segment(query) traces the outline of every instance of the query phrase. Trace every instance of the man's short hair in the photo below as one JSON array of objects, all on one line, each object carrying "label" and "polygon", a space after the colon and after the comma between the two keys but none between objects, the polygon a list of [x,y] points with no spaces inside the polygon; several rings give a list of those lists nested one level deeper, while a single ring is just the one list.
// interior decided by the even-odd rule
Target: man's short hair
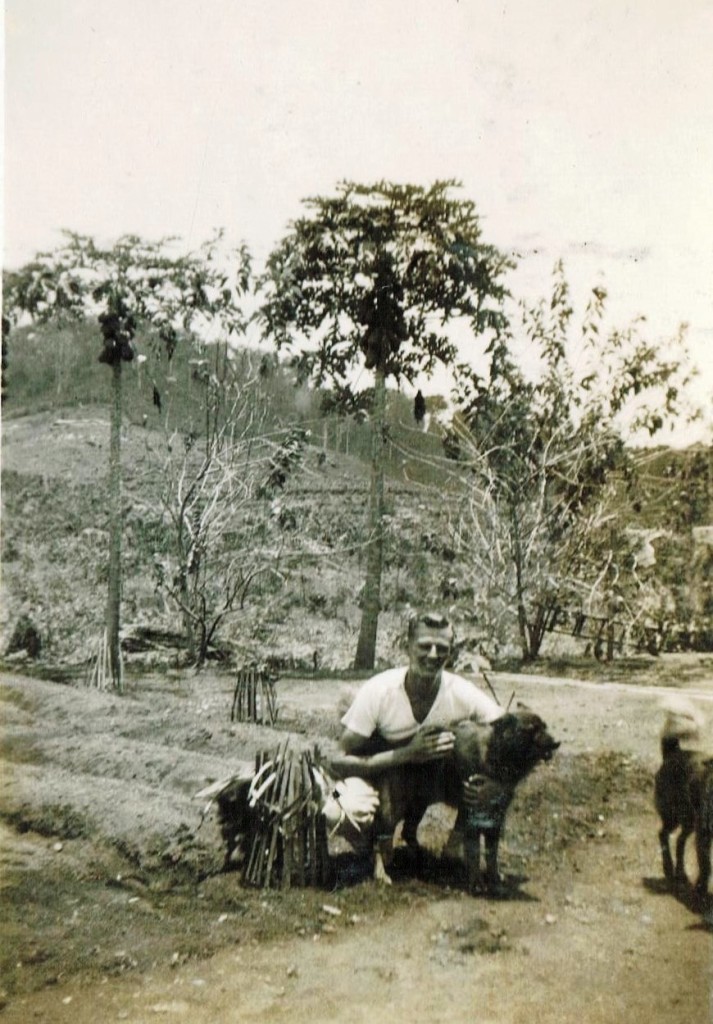
[{"label": "man's short hair", "polygon": [[440,613],[430,611],[423,613],[414,615],[409,619],[407,637],[409,643],[413,640],[420,628],[443,630],[450,630],[452,635],[454,632],[451,621],[444,615]]}]

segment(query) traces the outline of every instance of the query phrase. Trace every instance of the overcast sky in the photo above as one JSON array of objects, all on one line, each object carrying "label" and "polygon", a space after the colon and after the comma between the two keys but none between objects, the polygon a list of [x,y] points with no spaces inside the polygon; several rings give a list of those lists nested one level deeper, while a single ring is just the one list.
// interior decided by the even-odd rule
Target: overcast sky
[{"label": "overcast sky", "polygon": [[596,283],[609,288],[611,316],[619,326],[644,313],[654,337],[667,337],[685,320],[695,361],[702,373],[697,395],[713,404],[713,5],[709,0],[335,0],[5,0],[4,265],[14,267],[59,242],[62,227],[108,240],[131,231],[152,239],[177,234],[196,246],[217,227],[225,228],[230,241],[246,240],[259,262],[311,194],[330,193],[341,178],[369,182],[384,178],[427,185],[437,178],[458,178],[482,215],[485,240],[522,256],[517,285],[534,296],[547,293],[554,261],[562,256],[577,297]]}]

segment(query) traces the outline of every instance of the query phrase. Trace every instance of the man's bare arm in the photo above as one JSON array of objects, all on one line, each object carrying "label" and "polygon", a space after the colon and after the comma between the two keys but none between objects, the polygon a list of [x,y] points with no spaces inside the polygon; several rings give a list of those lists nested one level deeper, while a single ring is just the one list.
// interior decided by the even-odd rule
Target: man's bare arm
[{"label": "man's bare arm", "polygon": [[370,778],[390,768],[405,764],[422,763],[443,758],[454,748],[454,734],[448,730],[438,729],[429,729],[419,730],[407,744],[376,753],[370,753],[371,739],[360,735],[345,728],[340,739],[341,753],[331,759],[331,765],[334,771],[343,777],[350,775],[366,778]]}]

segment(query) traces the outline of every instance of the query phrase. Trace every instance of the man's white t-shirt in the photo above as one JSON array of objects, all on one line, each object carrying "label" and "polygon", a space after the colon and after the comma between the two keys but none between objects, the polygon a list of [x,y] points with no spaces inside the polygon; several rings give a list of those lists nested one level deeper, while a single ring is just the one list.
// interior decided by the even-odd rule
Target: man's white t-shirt
[{"label": "man's white t-shirt", "polygon": [[341,720],[342,724],[353,733],[369,738],[377,731],[389,744],[397,744],[411,738],[421,726],[430,725],[446,726],[460,719],[472,718],[485,725],[502,716],[503,710],[497,703],[475,685],[462,677],[442,670],[439,691],[432,706],[422,723],[415,719],[405,687],[407,669],[402,667],[385,671],[371,678],[359,690],[352,704]]}]

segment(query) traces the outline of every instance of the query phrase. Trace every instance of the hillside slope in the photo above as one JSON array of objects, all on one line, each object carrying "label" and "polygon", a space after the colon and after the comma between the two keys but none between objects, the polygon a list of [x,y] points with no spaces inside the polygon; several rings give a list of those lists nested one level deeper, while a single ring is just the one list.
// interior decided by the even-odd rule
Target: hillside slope
[{"label": "hillside slope", "polygon": [[[97,406],[14,417],[5,421],[3,431],[3,565],[0,649],[5,650],[18,621],[25,615],[40,633],[43,655],[53,662],[80,662],[88,657],[101,632],[104,614],[108,528],[106,474],[109,434],[106,411]],[[308,445],[301,465],[277,499],[285,523],[284,548],[288,553],[297,534],[305,556],[281,562],[282,584],[251,596],[222,632],[220,644],[275,655],[290,663],[318,664],[326,668],[347,668],[353,658],[360,615],[358,596],[363,579],[362,547],[367,527],[368,465],[354,457]],[[151,560],[160,540],[160,511],[156,497],[166,438],[158,430],[129,423],[124,428],[122,459],[124,482],[124,621],[127,633],[138,628],[167,631],[181,629],[175,611],[156,590]],[[416,484],[392,479],[387,486],[387,567],[383,591],[385,610],[381,623],[378,658],[388,661],[401,634],[405,607],[438,598],[440,582],[450,571],[447,556],[433,543],[447,509]]]}]

